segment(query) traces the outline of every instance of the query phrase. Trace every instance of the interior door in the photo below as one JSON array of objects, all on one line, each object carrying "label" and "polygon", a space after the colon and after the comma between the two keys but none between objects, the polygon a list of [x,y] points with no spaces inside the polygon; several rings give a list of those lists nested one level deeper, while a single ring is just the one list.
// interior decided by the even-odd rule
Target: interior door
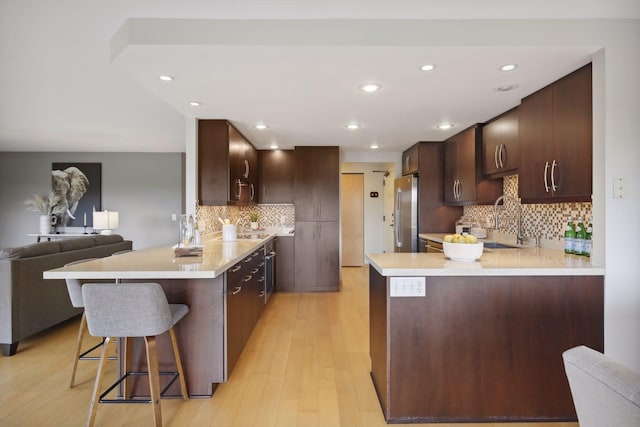
[{"label": "interior door", "polygon": [[364,262],[364,174],[360,173],[342,173],[342,266],[362,266]]}]

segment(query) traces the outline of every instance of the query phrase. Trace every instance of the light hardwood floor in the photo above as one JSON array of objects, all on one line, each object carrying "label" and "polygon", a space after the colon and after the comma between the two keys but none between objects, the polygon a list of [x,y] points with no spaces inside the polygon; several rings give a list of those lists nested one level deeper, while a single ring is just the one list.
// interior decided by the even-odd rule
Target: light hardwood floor
[{"label": "light hardwood floor", "polygon": [[[369,375],[370,367],[368,352],[368,268],[343,268],[343,287],[340,293],[298,294],[275,294],[263,314],[228,383],[220,385],[212,398],[183,401],[176,399],[163,399],[162,404],[164,426],[243,426],[365,427],[386,425]],[[80,362],[76,388],[68,389],[73,347],[78,321],[74,320],[20,343],[19,352],[13,357],[0,357],[0,426],[84,426],[88,411],[96,364],[89,361]],[[153,424],[150,405],[103,405],[98,408],[96,426],[149,426]],[[524,424],[460,424],[466,427],[516,426],[541,427],[577,426],[577,423]],[[111,362],[108,375],[115,378],[115,362]],[[452,424],[434,424],[443,427]]]}]

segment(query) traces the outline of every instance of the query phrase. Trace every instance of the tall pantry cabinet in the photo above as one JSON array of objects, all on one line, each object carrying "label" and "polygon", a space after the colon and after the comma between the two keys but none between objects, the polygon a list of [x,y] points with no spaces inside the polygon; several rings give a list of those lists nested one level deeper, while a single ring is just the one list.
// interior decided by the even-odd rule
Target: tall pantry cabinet
[{"label": "tall pantry cabinet", "polygon": [[339,162],[339,148],[326,146],[318,147],[294,147],[294,183],[295,225],[295,290],[299,292],[312,291],[339,291],[340,283],[339,237],[339,182],[340,177]]}]

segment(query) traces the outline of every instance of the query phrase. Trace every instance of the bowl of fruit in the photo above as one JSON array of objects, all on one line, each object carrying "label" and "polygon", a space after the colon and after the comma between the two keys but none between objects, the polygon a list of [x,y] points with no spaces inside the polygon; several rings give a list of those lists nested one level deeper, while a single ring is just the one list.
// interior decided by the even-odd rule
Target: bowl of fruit
[{"label": "bowl of fruit", "polygon": [[476,236],[469,234],[467,235],[456,234],[452,235],[446,235],[443,240],[443,249],[446,257],[454,261],[460,261],[469,262],[478,260],[482,256],[484,244],[483,242],[479,242]]}]

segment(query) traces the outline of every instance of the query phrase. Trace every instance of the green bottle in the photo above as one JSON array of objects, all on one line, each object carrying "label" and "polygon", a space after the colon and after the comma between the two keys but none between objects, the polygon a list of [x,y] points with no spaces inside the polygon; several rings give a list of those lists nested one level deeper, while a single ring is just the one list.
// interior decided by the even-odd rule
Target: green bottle
[{"label": "green bottle", "polygon": [[583,221],[584,220],[579,216],[577,226],[575,230],[575,238],[573,248],[573,253],[577,255],[586,255],[585,247],[586,237],[586,230]]},{"label": "green bottle", "polygon": [[593,227],[592,225],[592,221],[589,221],[588,226],[586,230],[585,251],[585,255],[588,257],[592,256],[591,255],[592,249],[592,231]]},{"label": "green bottle", "polygon": [[568,254],[572,254],[574,249],[575,232],[575,228],[572,217],[569,217],[566,225],[564,231],[564,251]]}]

